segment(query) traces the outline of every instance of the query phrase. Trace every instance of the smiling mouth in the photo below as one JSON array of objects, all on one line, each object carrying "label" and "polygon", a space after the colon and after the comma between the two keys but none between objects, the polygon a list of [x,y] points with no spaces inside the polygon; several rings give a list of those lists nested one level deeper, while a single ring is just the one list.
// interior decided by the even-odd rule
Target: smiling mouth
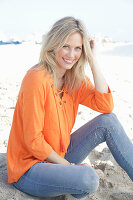
[{"label": "smiling mouth", "polygon": [[63,58],[64,62],[68,64],[72,64],[74,62],[71,60]]}]

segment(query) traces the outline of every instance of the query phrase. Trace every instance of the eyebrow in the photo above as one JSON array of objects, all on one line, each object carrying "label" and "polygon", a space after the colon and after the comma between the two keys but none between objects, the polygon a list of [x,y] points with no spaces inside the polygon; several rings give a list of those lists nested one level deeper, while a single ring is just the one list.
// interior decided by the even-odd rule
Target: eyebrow
[{"label": "eyebrow", "polygon": [[[78,47],[82,48],[82,46],[84,45],[77,45],[79,46],[75,46]],[[70,46],[70,45],[66,43],[67,44],[65,44],[62,46],[68,45],[66,46]]]}]

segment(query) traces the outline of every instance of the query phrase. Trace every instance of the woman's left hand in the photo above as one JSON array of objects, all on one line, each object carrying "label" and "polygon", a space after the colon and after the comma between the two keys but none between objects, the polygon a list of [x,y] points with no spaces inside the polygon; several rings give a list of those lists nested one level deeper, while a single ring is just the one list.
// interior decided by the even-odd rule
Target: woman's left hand
[{"label": "woman's left hand", "polygon": [[86,163],[80,163],[82,164],[77,164],[79,165],[86,166],[84,165],[89,166],[91,167],[92,166]]},{"label": "woman's left hand", "polygon": [[96,44],[94,39],[90,38],[89,39],[90,46],[93,56],[96,54]]},{"label": "woman's left hand", "polygon": [[89,41],[91,49],[93,50],[94,46],[95,46],[95,42],[94,39],[90,39]]}]

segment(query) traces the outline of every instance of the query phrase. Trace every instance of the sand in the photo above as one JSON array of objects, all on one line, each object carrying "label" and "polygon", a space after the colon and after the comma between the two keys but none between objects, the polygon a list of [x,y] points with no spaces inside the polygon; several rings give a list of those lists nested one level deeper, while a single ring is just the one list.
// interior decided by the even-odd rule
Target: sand
[{"label": "sand", "polygon": [[[0,56],[1,54],[0,67],[1,72],[0,75],[0,200],[26,200],[35,199],[39,200],[39,198],[33,197],[23,193],[15,189],[12,185],[7,183],[7,175],[6,156],[7,144],[13,116],[14,108],[16,103],[17,97],[21,82],[26,70],[38,62],[38,57],[40,49],[40,45],[36,45],[33,43],[26,43],[16,46],[14,45],[0,46]],[[102,46],[102,52],[99,56],[99,63],[109,85],[112,91],[114,99],[115,107],[113,111],[118,117],[127,133],[127,134],[133,142],[133,81],[132,77],[133,61],[131,50],[131,46],[126,44],[109,44]],[[133,200],[133,182],[129,178],[125,172],[121,169],[115,161],[105,143],[103,143],[93,150],[88,157],[84,162],[92,163],[96,169],[101,169],[104,174],[104,178],[100,179],[100,185],[98,191],[93,195],[82,199],[86,200]],[[78,128],[89,120],[98,115],[98,113],[80,105],[75,125],[73,131]],[[50,198],[53,199],[72,200],[76,199],[69,195],[66,195],[55,198]],[[86,70],[92,80],[89,68]],[[127,52],[124,54],[125,50]]]}]

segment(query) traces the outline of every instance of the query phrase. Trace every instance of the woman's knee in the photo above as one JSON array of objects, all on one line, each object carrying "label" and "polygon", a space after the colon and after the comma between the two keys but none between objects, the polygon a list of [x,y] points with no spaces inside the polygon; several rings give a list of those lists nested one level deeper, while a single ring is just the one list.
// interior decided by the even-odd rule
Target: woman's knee
[{"label": "woman's knee", "polygon": [[83,191],[88,193],[91,194],[95,192],[98,188],[99,184],[99,177],[95,170],[92,168],[87,166],[83,166],[84,168],[83,176],[82,177],[81,181],[82,189]]},{"label": "woman's knee", "polygon": [[119,122],[116,115],[112,112],[113,113],[102,114],[98,116],[100,120],[100,125],[104,125],[105,127],[108,126],[112,126],[113,124],[113,126],[118,124]]},{"label": "woman's knee", "polygon": [[103,114],[110,118],[114,120],[117,120],[117,117],[115,113],[111,112],[112,113]]},{"label": "woman's knee", "polygon": [[116,114],[112,112],[110,113],[105,113],[98,116],[102,116],[100,117],[107,119],[105,118],[110,119],[117,119],[116,115],[114,115]]}]

